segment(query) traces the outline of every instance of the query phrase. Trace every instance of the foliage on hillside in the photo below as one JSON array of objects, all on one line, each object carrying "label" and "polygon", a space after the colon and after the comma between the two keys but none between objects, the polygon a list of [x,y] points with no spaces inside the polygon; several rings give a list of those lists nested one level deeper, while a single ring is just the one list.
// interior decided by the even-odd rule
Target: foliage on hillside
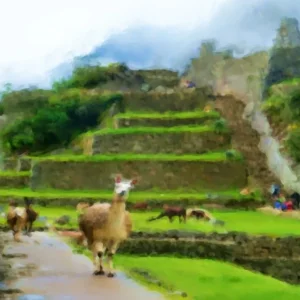
[{"label": "foliage on hillside", "polygon": [[2,101],[2,107],[5,114],[9,116],[17,115],[17,118],[12,118],[13,122],[9,122],[4,128],[1,133],[3,147],[6,152],[12,154],[19,154],[25,152],[44,152],[56,147],[61,147],[65,146],[75,137],[82,133],[99,125],[109,108],[115,103],[121,106],[123,97],[120,93],[106,93],[99,91],[85,89],[85,87],[92,87],[99,84],[108,78],[113,78],[114,72],[125,71],[127,67],[119,64],[106,67],[89,67],[76,69],[69,80],[60,82],[54,84],[52,90],[32,89],[26,89],[4,93]]},{"label": "foliage on hillside", "polygon": [[284,124],[285,128],[286,126],[289,132],[286,141],[286,147],[290,155],[298,162],[300,162],[300,78],[294,78],[289,80],[283,81],[282,83],[271,86],[269,90],[269,98],[266,99],[262,105],[262,109],[273,122],[277,124]]},{"label": "foliage on hillside", "polygon": [[300,77],[300,47],[296,47],[292,48],[282,48],[274,49],[271,54],[269,60],[269,67],[267,75],[265,78],[264,90],[263,94],[264,98],[270,96],[269,89],[272,85],[282,82],[286,80],[292,80],[296,77]]},{"label": "foliage on hillside", "polygon": [[134,76],[134,73],[124,64],[114,63],[107,66],[97,66],[79,67],[74,70],[72,76],[68,79],[53,83],[53,89],[56,91],[60,91],[65,89],[74,88],[84,88],[89,89],[99,87],[104,84],[116,80],[120,80],[127,84],[130,84],[134,81],[139,81],[143,84],[143,80],[141,76]]}]

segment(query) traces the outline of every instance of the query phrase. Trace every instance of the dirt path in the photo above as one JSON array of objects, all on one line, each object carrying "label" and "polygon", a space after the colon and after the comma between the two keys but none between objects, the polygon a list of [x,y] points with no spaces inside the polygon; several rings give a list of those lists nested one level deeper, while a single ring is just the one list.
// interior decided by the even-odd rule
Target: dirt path
[{"label": "dirt path", "polygon": [[[12,256],[9,260],[18,275],[18,280],[6,284],[10,288],[14,288],[22,290],[26,295],[32,295],[25,298],[12,297],[6,299],[33,299],[38,300],[46,299],[61,300],[65,299],[72,300],[90,300],[103,299],[107,300],[122,299],[153,300],[164,299],[159,294],[147,290],[130,279],[126,278],[124,274],[117,272],[117,277],[113,278],[101,277],[96,277],[92,276],[93,268],[92,262],[85,256],[72,253],[70,247],[57,237],[50,236],[46,233],[34,232],[31,238],[23,237],[23,243],[18,243],[12,242],[6,246],[3,253],[7,257]],[[40,297],[34,296],[35,295],[40,295]]]}]

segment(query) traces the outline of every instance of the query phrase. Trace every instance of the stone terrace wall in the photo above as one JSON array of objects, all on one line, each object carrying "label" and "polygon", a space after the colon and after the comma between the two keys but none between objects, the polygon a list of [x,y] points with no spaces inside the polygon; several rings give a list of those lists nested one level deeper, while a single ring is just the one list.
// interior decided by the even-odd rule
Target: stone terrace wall
[{"label": "stone terrace wall", "polygon": [[227,190],[231,188],[243,188],[247,183],[247,173],[243,161],[204,162],[200,161],[155,161],[151,160],[139,161],[104,161],[100,162],[94,161],[87,162],[57,161],[46,160],[42,161],[37,161],[33,164],[31,182],[32,189],[45,189],[49,188],[70,190],[71,189],[77,190],[81,189],[90,190],[111,190],[113,187],[113,175],[119,173],[123,174],[127,178],[141,175],[141,179],[138,188],[141,191],[155,188],[163,190],[176,190],[180,187],[186,191],[191,190],[199,191],[208,190]]},{"label": "stone terrace wall", "polygon": [[212,116],[189,118],[177,118],[179,119],[171,118],[168,119],[164,118],[142,118],[136,119],[132,118],[124,118],[123,119],[121,115],[117,117],[116,118],[119,128],[126,127],[169,127],[178,126],[191,125],[189,126],[196,125],[205,125],[214,122],[215,119],[219,118],[219,116],[213,117]]},{"label": "stone terrace wall", "polygon": [[198,88],[196,89],[190,89],[174,91],[170,93],[164,93],[160,92],[152,91],[146,93],[142,92],[132,92],[124,93],[124,107],[129,111],[153,111],[157,112],[176,111],[193,111],[197,109],[202,109],[206,104],[209,99],[209,97],[213,97],[210,91],[206,88]]},{"label": "stone terrace wall", "polygon": [[231,134],[218,134],[214,132],[191,132],[187,131],[185,132],[159,133],[144,133],[128,134],[106,135],[95,135],[92,137],[93,141],[91,154],[86,150],[83,152],[92,155],[96,154],[117,153],[142,153],[146,154],[161,153],[186,154],[199,154],[211,151],[220,151],[230,149]]}]

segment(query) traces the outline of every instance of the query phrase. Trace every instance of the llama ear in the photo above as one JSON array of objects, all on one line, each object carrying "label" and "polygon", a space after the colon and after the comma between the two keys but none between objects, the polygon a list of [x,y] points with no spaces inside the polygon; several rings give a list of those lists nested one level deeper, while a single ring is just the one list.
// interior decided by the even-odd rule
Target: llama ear
[{"label": "llama ear", "polygon": [[119,174],[115,176],[115,183],[120,183],[122,180],[122,176]]},{"label": "llama ear", "polygon": [[136,185],[138,181],[139,180],[135,178],[135,180],[134,178],[131,182],[131,185]]}]

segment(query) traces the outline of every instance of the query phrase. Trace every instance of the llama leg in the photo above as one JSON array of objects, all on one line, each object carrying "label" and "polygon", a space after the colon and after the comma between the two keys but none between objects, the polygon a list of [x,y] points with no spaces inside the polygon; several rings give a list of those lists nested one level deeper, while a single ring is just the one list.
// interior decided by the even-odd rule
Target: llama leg
[{"label": "llama leg", "polygon": [[[101,242],[96,242],[95,241],[93,254],[94,258],[94,264],[95,268],[94,275],[103,275],[105,274],[103,268],[103,257],[105,250],[104,244]],[[99,264],[97,263],[99,260]]]},{"label": "llama leg", "polygon": [[27,236],[31,236],[32,224],[32,222],[27,222],[25,226],[25,233]]},{"label": "llama leg", "polygon": [[107,276],[110,277],[114,277],[115,275],[115,273],[113,269],[113,257],[115,254],[118,248],[119,244],[118,242],[115,242],[109,247],[107,257],[108,255],[108,264],[109,270]]}]

